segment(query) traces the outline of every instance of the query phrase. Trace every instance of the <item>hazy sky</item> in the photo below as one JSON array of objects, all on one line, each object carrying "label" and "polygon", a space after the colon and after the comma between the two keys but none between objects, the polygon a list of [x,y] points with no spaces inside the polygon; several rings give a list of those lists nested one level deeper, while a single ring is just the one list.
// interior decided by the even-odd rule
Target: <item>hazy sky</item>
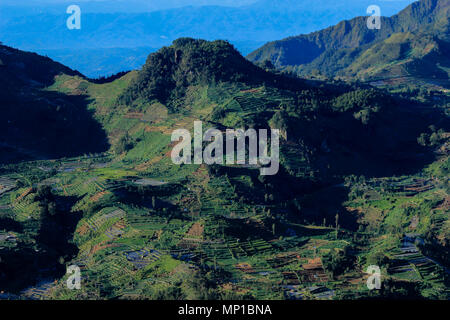
[{"label": "hazy sky", "polygon": [[[241,6],[250,4],[259,1],[257,0],[1,0],[0,5],[11,5],[30,6],[52,4],[74,4],[86,2],[94,3],[96,2],[102,5],[106,3],[115,3],[128,4],[131,6],[138,3],[143,7],[158,8],[172,8],[192,5],[196,6],[201,5],[212,5],[235,6]],[[379,0],[376,2],[412,2],[414,1],[396,0]],[[332,3],[340,0],[328,0]],[[314,6],[314,0],[312,0],[311,5]]]},{"label": "hazy sky", "polygon": [[74,4],[85,2],[89,2],[116,3],[120,2],[125,3],[140,3],[144,5],[153,6],[176,7],[192,5],[216,5],[235,6],[239,6],[248,4],[258,1],[256,0],[2,0],[1,3],[11,5],[21,5],[28,6],[48,4],[65,4],[69,3]]},{"label": "hazy sky", "polygon": [[27,10],[44,10],[49,13],[53,13],[61,11],[63,7],[74,4],[82,7],[84,12],[99,13],[121,12],[126,13],[137,13],[180,8],[188,6],[194,6],[217,5],[231,7],[236,7],[248,5],[258,1],[259,0],[0,0],[0,7],[14,7],[27,8]]},{"label": "hazy sky", "polygon": [[[2,6],[27,8],[27,11],[34,10],[44,10],[48,13],[60,12],[62,7],[74,4],[80,5],[85,13],[104,13],[115,12],[132,13],[147,12],[178,8],[189,6],[201,6],[210,5],[232,7],[237,7],[250,5],[254,3],[261,2],[266,9],[272,10],[278,7],[289,7],[294,8],[307,6],[309,9],[318,7],[319,8],[323,7],[324,3],[328,5],[336,5],[336,8],[344,6],[357,6],[358,0],[273,0],[269,1],[261,0],[0,0],[0,8]],[[390,11],[390,8],[395,7],[402,8],[415,0],[374,0],[374,4],[381,4],[385,3],[385,7]],[[364,3],[368,1],[360,0]],[[391,14],[395,12],[389,12]]]}]

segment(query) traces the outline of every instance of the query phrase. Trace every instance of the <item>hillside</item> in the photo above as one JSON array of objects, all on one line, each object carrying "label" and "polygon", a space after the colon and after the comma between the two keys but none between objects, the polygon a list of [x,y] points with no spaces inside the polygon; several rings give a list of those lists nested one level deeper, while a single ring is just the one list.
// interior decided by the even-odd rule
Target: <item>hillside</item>
[{"label": "hillside", "polygon": [[90,112],[86,109],[87,101],[83,95],[71,96],[65,94],[46,91],[45,88],[51,85],[54,81],[54,77],[63,74],[82,77],[79,73],[49,59],[36,54],[17,50],[9,47],[0,45],[0,98],[2,102],[0,109],[0,135],[1,159],[13,161],[17,152],[19,158],[24,155],[41,158],[52,157],[59,157],[63,155],[75,155],[106,150],[107,146],[103,132],[98,124],[92,118]]},{"label": "hillside", "polygon": [[202,40],[196,40],[189,38],[181,38],[174,41],[171,46],[163,48],[157,52],[149,55],[146,63],[136,78],[118,100],[121,104],[132,105],[139,103],[150,103],[155,100],[168,105],[170,111],[177,111],[175,104],[183,100],[188,88],[194,86],[205,86],[220,83],[237,83],[251,85],[263,84],[270,85],[275,85],[281,88],[297,87],[297,90],[303,86],[304,81],[297,78],[287,79],[278,75],[269,73],[256,66],[244,58],[232,45],[225,41],[218,41],[210,42]]},{"label": "hillside", "polygon": [[382,17],[380,30],[369,30],[366,25],[366,17],[360,17],[344,21],[332,27],[306,35],[302,35],[268,43],[247,56],[252,62],[262,62],[269,59],[276,67],[292,71],[302,75],[324,75],[328,77],[338,76],[350,79],[356,76],[364,80],[383,78],[411,76],[421,78],[435,78],[448,80],[448,54],[449,20],[450,6],[447,0],[423,0],[414,3],[392,17]]},{"label": "hillside", "polygon": [[[353,153],[354,160],[364,157],[368,164],[378,160],[380,166],[387,170],[385,157],[389,154],[413,154],[419,152],[415,139],[428,126],[412,111],[401,106],[410,104],[404,101],[394,99],[367,87],[352,87],[318,84],[267,72],[249,63],[228,43],[219,41],[213,42],[189,39],[179,39],[170,46],[150,55],[146,64],[136,78],[118,99],[119,106],[124,105],[131,107],[130,112],[148,112],[158,102],[167,107],[170,113],[194,116],[200,111],[201,118],[226,126],[252,126],[269,127],[271,122],[276,120],[289,134],[288,139],[296,143],[307,143],[310,150],[320,150],[320,145],[325,142],[338,144],[331,153],[323,158],[321,166],[338,166],[337,170],[347,170],[339,167],[339,163],[344,163],[343,154]],[[220,104],[212,109],[206,100],[202,110],[194,110],[199,91],[207,88],[207,92],[218,90],[222,93],[210,102]],[[250,87],[265,87],[254,94],[245,94],[234,97],[236,93]],[[366,153],[365,146],[369,140],[376,147],[377,154]],[[319,133],[313,138],[311,132],[314,126]],[[223,91],[222,86],[231,86],[231,92]],[[396,126],[386,125],[396,118]],[[307,130],[297,130],[299,126],[304,126]],[[266,90],[278,98],[271,98]],[[355,164],[352,169],[360,168],[366,170]],[[353,146],[353,151],[348,149],[349,144]],[[257,110],[252,110],[252,105],[257,106]],[[233,104],[238,101],[237,109]],[[334,133],[339,132],[338,138]]]},{"label": "hillside", "polygon": [[[142,70],[95,82],[33,54],[36,69],[50,64],[57,74],[35,92],[36,98],[56,95],[62,99],[84,99],[70,107],[86,109],[111,146],[105,153],[55,159],[44,159],[0,165],[0,286],[7,296],[34,299],[324,299],[404,298],[448,299],[448,203],[448,115],[444,111],[449,96],[441,95],[442,105],[402,98],[368,86],[305,80],[254,65],[244,58],[228,42],[183,38],[149,56]],[[193,121],[203,120],[204,128],[278,128],[283,132],[280,144],[280,171],[274,176],[261,176],[259,166],[190,164],[175,165],[169,156],[173,147],[170,136],[175,129],[184,128],[192,132]],[[366,267],[373,264],[379,265],[386,280],[382,290],[368,291],[366,284]],[[84,275],[81,290],[67,290],[65,267],[76,264]],[[96,141],[81,131],[79,145]],[[28,54],[14,51],[17,60]]]}]

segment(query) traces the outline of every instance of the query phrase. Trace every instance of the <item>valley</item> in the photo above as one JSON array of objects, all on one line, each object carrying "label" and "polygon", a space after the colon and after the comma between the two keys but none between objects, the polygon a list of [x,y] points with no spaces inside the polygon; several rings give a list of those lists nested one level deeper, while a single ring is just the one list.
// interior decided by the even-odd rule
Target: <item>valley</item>
[{"label": "valley", "polygon": [[[125,299],[182,300],[305,300],[392,299],[449,300],[449,276],[450,202],[449,192],[450,94],[445,80],[433,73],[425,85],[392,85],[389,74],[374,72],[374,79],[345,74],[342,78],[299,76],[281,65],[264,60],[252,62],[242,56],[230,42],[181,38],[149,55],[142,69],[95,80],[45,57],[0,45],[0,133],[0,299],[87,300]],[[174,163],[170,155],[176,145],[170,137],[177,128],[193,133],[196,120],[225,133],[227,129],[279,129],[279,170],[273,175],[261,175],[259,164]],[[67,267],[78,266],[81,274],[81,289],[72,291],[67,285]],[[362,55],[351,60],[356,74],[363,74],[374,65]],[[370,266],[379,267],[382,287],[373,291],[368,284]],[[416,81],[430,65],[420,58],[410,76]],[[404,33],[407,41],[426,41]],[[390,40],[380,39],[372,50]]]}]

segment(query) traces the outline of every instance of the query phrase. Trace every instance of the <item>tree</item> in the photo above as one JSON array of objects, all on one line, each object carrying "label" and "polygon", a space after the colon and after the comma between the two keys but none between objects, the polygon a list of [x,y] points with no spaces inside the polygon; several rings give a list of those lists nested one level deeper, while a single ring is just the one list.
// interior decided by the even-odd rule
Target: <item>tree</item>
[{"label": "tree", "polygon": [[57,213],[57,207],[55,202],[50,202],[48,205],[48,214],[51,216],[55,216]]},{"label": "tree", "polygon": [[355,257],[351,255],[348,247],[345,247],[344,250],[333,250],[322,258],[323,264],[326,270],[328,270],[333,278],[338,275],[342,274],[353,267],[355,261]]},{"label": "tree", "polygon": [[262,68],[263,68],[269,71],[274,70],[275,70],[275,66],[274,65],[270,59],[265,59],[267,60],[264,60],[262,64]]},{"label": "tree", "polygon": [[120,137],[115,146],[115,150],[116,154],[121,154],[133,148],[133,144],[127,132],[124,136]]},{"label": "tree", "polygon": [[421,133],[419,137],[417,139],[418,144],[424,147],[427,146],[428,142],[429,135],[425,133]]},{"label": "tree", "polygon": [[383,253],[380,251],[375,251],[369,253],[366,260],[368,265],[376,265],[381,267],[382,266],[387,266],[389,262],[389,258]]},{"label": "tree", "polygon": [[48,185],[39,185],[36,192],[38,199],[42,201],[49,200],[51,197],[52,199],[52,194],[51,187]]},{"label": "tree", "polygon": [[338,238],[339,226],[339,214],[336,214],[335,219],[335,225],[336,235],[336,239]]}]

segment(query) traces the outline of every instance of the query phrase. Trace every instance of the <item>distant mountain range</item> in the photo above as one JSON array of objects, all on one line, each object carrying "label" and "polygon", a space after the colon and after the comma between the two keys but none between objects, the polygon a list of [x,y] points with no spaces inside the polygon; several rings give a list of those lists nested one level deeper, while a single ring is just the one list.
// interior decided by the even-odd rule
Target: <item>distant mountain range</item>
[{"label": "distant mountain range", "polygon": [[157,50],[157,48],[147,47],[137,47],[135,48],[100,48],[96,49],[86,48],[80,48],[75,51],[68,49],[61,49],[39,50],[40,54],[50,57],[65,65],[71,66],[78,70],[82,73],[92,78],[111,75],[121,71],[128,71],[138,69],[142,66],[149,54]]},{"label": "distant mountain range", "polygon": [[388,18],[381,18],[381,30],[374,29],[370,30],[367,26],[365,17],[358,17],[351,20],[343,21],[336,25],[320,31],[270,42],[248,55],[248,59],[254,62],[261,62],[269,60],[278,68],[291,71],[304,76],[317,75],[324,75],[328,77],[338,76],[366,80],[384,79],[395,77],[404,77],[427,78],[445,81],[449,79],[450,63],[450,30],[449,26],[450,0],[423,0],[412,4],[398,14]]},{"label": "distant mountain range", "polygon": [[248,5],[256,2],[259,0],[154,0],[150,1],[146,0],[77,0],[75,4],[73,0],[2,0],[0,7],[10,9],[15,9],[15,13],[20,6],[22,11],[38,13],[39,12],[54,13],[58,14],[69,5],[76,4],[83,8],[83,12],[88,13],[139,13],[163,10],[179,8],[190,6],[194,6],[217,5],[231,7],[236,7]]},{"label": "distant mountain range", "polygon": [[[369,5],[375,4],[380,6],[382,14],[388,16],[396,13],[413,0],[388,1],[384,0],[348,0],[342,1],[316,0],[313,6],[306,0],[295,1],[289,0],[244,1],[240,7],[231,6],[235,1],[222,2],[222,6],[214,5],[202,6],[206,1],[190,2],[193,6],[160,10],[145,9],[142,1],[127,2],[126,10],[122,1],[108,2],[80,2],[82,13],[82,30],[67,30],[66,25],[67,15],[65,9],[65,4],[40,6],[0,5],[0,41],[7,45],[44,54],[73,68],[91,77],[110,74],[120,71],[132,69],[143,64],[146,60],[138,48],[158,48],[168,45],[175,39],[186,36],[208,40],[223,39],[232,42],[243,55],[247,54],[269,41],[289,36],[323,29],[342,20],[366,14],[366,10]],[[79,56],[79,49],[82,56],[92,57],[81,62]],[[168,1],[167,5],[176,6],[176,1]],[[153,8],[165,8],[160,5]],[[163,5],[159,1],[154,3]]]}]

